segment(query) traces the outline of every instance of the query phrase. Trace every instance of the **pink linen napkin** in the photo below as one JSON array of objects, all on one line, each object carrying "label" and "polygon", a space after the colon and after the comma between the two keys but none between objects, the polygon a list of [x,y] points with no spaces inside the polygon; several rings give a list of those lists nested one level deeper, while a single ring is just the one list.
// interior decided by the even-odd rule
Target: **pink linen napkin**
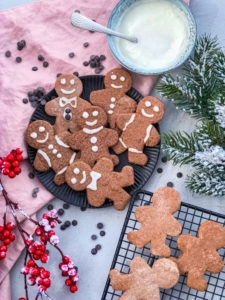
[{"label": "pink linen napkin", "polygon": [[[83,14],[106,26],[111,12],[118,0],[84,0],[76,1],[46,0],[0,12],[0,20],[1,24],[0,31],[1,46],[0,51],[0,135],[1,155],[5,155],[12,149],[20,147],[25,150],[24,133],[34,109],[28,104],[23,104],[22,99],[26,97],[28,91],[41,86],[48,91],[53,88],[57,73],[70,73],[77,71],[80,76],[94,74],[94,70],[83,66],[83,62],[89,59],[90,55],[97,55],[104,54],[107,58],[103,63],[105,67],[103,74],[112,68],[120,66],[110,53],[105,34],[92,33],[73,27],[70,22],[70,16],[75,9],[79,9]],[[27,160],[22,163],[22,174],[11,181],[8,177],[3,177],[3,183],[10,197],[19,204],[28,214],[32,215],[54,197],[41,185],[37,179],[29,179],[28,174],[31,168]],[[23,242],[18,238],[9,249],[8,258],[0,262],[0,300],[6,300],[10,299],[9,279],[7,275],[23,248]],[[157,80],[157,76],[144,76],[132,74],[134,87],[138,89],[144,96],[149,93]],[[37,57],[41,53],[49,63],[49,67],[44,68]],[[16,43],[22,39],[26,40],[26,47],[21,51],[17,50]],[[2,217],[4,205],[4,199],[0,195],[0,221]],[[32,189],[39,186],[40,190],[36,199],[32,198]],[[34,228],[29,222],[25,225],[32,234]],[[5,58],[5,53],[9,49],[13,55],[9,58]],[[23,59],[21,63],[14,62],[18,55]],[[74,59],[67,56],[71,52],[75,52]],[[86,48],[82,47],[84,42],[91,44]],[[32,66],[37,66],[39,71],[32,71]],[[24,157],[27,158],[27,154],[24,150]]]}]

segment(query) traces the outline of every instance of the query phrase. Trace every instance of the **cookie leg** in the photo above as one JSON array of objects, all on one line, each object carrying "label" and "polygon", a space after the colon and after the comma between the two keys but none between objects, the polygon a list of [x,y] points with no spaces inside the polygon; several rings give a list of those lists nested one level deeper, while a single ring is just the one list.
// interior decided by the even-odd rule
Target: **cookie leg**
[{"label": "cookie leg", "polygon": [[114,203],[114,208],[118,210],[123,210],[125,208],[131,197],[125,190],[122,189],[116,193],[115,191],[112,196],[110,198]]},{"label": "cookie leg", "polygon": [[110,271],[110,278],[111,284],[113,288],[113,289],[118,290],[125,290],[129,288],[129,286],[132,282],[132,275],[130,274],[121,274],[118,270],[114,269]]},{"label": "cookie leg", "polygon": [[134,184],[134,175],[133,168],[129,166],[125,166],[125,168],[124,166],[120,173],[118,173],[118,182],[119,182],[121,186],[126,187],[124,186],[129,186],[133,184]]},{"label": "cookie leg", "polygon": [[146,236],[146,228],[145,230],[143,226],[137,231],[132,231],[127,234],[127,237],[130,242],[139,248],[142,248],[149,242],[150,238],[147,234]]},{"label": "cookie leg", "polygon": [[160,256],[169,257],[170,255],[170,248],[165,244],[166,236],[162,236],[158,235],[157,238],[151,240],[151,244],[150,251],[153,255]]},{"label": "cookie leg", "polygon": [[65,181],[65,173],[57,175],[55,175],[54,179],[54,183],[57,185],[62,185]]},{"label": "cookie leg", "polygon": [[205,291],[207,289],[207,285],[208,285],[206,280],[204,280],[204,271],[197,269],[198,270],[192,269],[194,270],[189,271],[187,275],[187,286],[197,290],[200,291]]},{"label": "cookie leg", "polygon": [[110,158],[113,162],[114,166],[118,164],[119,163],[119,159],[117,155],[110,155]]},{"label": "cookie leg", "polygon": [[140,150],[138,150],[134,148],[129,148],[128,151],[128,161],[131,163],[141,165],[146,165],[147,161],[148,161],[148,157]]},{"label": "cookie leg", "polygon": [[123,138],[119,138],[119,140],[117,144],[113,147],[113,149],[116,154],[120,154],[126,151],[127,149],[127,148],[122,139]]}]

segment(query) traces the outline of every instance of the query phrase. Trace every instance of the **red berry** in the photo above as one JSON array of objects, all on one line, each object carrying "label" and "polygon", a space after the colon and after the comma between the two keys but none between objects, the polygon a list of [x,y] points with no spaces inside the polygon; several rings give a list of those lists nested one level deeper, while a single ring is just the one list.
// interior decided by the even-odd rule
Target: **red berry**
[{"label": "red berry", "polygon": [[9,230],[4,230],[3,235],[5,237],[9,237],[11,233],[10,232]]},{"label": "red berry", "polygon": [[35,265],[35,264],[34,260],[30,259],[29,261],[28,259],[27,266],[32,267],[36,266]]},{"label": "red berry", "polygon": [[0,232],[1,234],[4,230],[4,227],[2,226],[0,226]]},{"label": "red berry", "polygon": [[41,236],[42,232],[40,228],[36,228],[35,233],[37,236]]},{"label": "red berry", "polygon": [[16,175],[14,171],[10,171],[8,176],[11,178],[14,178]]},{"label": "red berry", "polygon": [[75,293],[77,290],[78,289],[76,285],[73,285],[70,287],[70,291],[73,293]]},{"label": "red berry", "polygon": [[7,246],[5,245],[1,245],[0,247],[0,251],[7,252]]},{"label": "red berry", "polygon": [[9,237],[11,241],[14,241],[15,239],[15,235],[13,234],[12,233]]},{"label": "red berry", "polygon": [[43,263],[47,263],[49,258],[48,256],[43,255],[41,258],[41,262]]},{"label": "red berry", "polygon": [[17,175],[21,173],[21,168],[19,167],[15,167],[14,170],[15,174]]},{"label": "red berry", "polygon": [[30,246],[29,246],[28,250],[30,253],[34,253],[35,249],[36,248],[32,245]]},{"label": "red berry", "polygon": [[4,236],[2,235],[0,235],[0,240],[3,241],[4,241]]},{"label": "red berry", "polygon": [[34,277],[29,277],[28,282],[27,280],[28,284],[28,285],[32,286],[35,285],[36,281]]},{"label": "red berry", "polygon": [[23,156],[20,154],[19,153],[16,157],[16,158],[18,161],[22,161],[23,160]]},{"label": "red berry", "polygon": [[3,163],[4,162],[2,158],[0,158],[0,167]]},{"label": "red berry", "polygon": [[14,155],[11,153],[7,156],[7,160],[10,162],[13,162],[15,159]]},{"label": "red berry", "polygon": [[23,298],[19,298],[19,300],[26,300],[26,299],[22,297]]},{"label": "red berry", "polygon": [[8,238],[6,238],[5,240],[4,238],[4,243],[5,245],[9,245],[11,242],[12,241]]},{"label": "red berry", "polygon": [[62,275],[63,277],[67,277],[68,276],[68,272],[66,271],[62,271]]},{"label": "red berry", "polygon": [[38,255],[40,257],[42,254],[42,250],[38,249],[35,251],[35,255]]},{"label": "red berry", "polygon": [[66,278],[65,283],[67,286],[71,286],[72,285],[72,281],[69,279],[67,279]]},{"label": "red berry", "polygon": [[56,226],[56,221],[53,220],[49,222],[50,227],[53,228]]},{"label": "red berry", "polygon": [[30,274],[35,277],[37,277],[40,273],[38,268],[36,267],[35,267],[30,270]]},{"label": "red berry", "polygon": [[49,238],[50,237],[56,234],[55,233],[53,230],[52,231],[51,229],[48,233]]},{"label": "red berry", "polygon": [[17,148],[16,151],[17,154],[22,154],[23,152],[24,151],[20,148]]},{"label": "red berry", "polygon": [[43,214],[42,218],[46,219],[50,219],[49,218],[48,214],[44,213],[46,214]]},{"label": "red berry", "polygon": [[39,285],[41,285],[43,282],[43,280],[39,275],[36,279],[36,283]]},{"label": "red berry", "polygon": [[31,268],[25,265],[21,268],[21,273],[25,275],[29,274],[30,269]]},{"label": "red berry", "polygon": [[46,291],[47,287],[46,289],[46,286],[42,285],[40,285],[38,289],[40,292],[45,291]]},{"label": "red berry", "polygon": [[63,259],[64,263],[68,263],[70,260],[68,256],[64,256]]},{"label": "red berry", "polygon": [[3,163],[4,167],[4,168],[9,169],[11,168],[11,163],[7,161],[6,161]]},{"label": "red berry", "polygon": [[47,278],[50,277],[50,272],[46,270],[43,270],[41,273],[41,277],[43,278]]},{"label": "red berry", "polygon": [[44,278],[43,281],[43,286],[44,284],[47,288],[50,287],[51,283],[51,280],[48,278]]},{"label": "red berry", "polygon": [[6,229],[10,231],[12,231],[15,227],[14,223],[10,222],[6,224]]},{"label": "red berry", "polygon": [[45,252],[46,248],[47,247],[43,244],[41,247],[42,252]]},{"label": "red berry", "polygon": [[63,264],[64,266],[64,263],[62,261],[59,265],[59,266],[60,271]]},{"label": "red berry", "polygon": [[4,176],[5,175],[9,175],[10,171],[8,168],[4,168],[3,171]]},{"label": "red berry", "polygon": [[2,251],[0,253],[0,260],[5,258],[6,256],[6,252]]},{"label": "red berry", "polygon": [[36,254],[33,254],[33,258],[36,260],[39,260],[40,258],[40,256]]},{"label": "red berry", "polygon": [[[29,239],[28,238],[25,242],[27,246],[30,246],[32,244],[33,240]],[[31,251],[31,253],[32,253],[32,252]]]},{"label": "red berry", "polygon": [[12,166],[15,168],[20,166],[20,162],[16,160],[12,162]]},{"label": "red berry", "polygon": [[46,238],[43,234],[41,237],[41,241],[44,242],[46,241]]}]

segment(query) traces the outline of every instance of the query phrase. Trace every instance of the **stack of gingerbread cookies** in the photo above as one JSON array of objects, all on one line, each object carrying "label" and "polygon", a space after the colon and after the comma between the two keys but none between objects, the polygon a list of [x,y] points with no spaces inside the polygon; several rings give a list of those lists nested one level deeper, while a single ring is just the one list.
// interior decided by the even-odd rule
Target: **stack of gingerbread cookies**
[{"label": "stack of gingerbread cookies", "polygon": [[[90,95],[90,102],[80,98],[83,88],[81,80],[73,74],[64,74],[58,77],[55,84],[55,90],[58,97],[46,103],[45,111],[48,115],[57,117],[54,126],[43,120],[38,120],[29,124],[26,133],[26,140],[29,145],[37,150],[33,168],[41,172],[47,171],[50,167],[55,171],[54,183],[60,185],[65,182],[75,191],[86,190],[88,202],[93,206],[98,207],[105,203],[106,198],[113,201],[115,209],[123,210],[131,197],[123,188],[134,184],[134,174],[132,166],[126,166],[119,172],[114,172],[114,166],[119,163],[118,155],[128,150],[128,161],[133,164],[145,165],[149,159],[143,152],[144,146],[156,146],[160,140],[160,136],[153,124],[161,120],[164,114],[164,104],[156,98],[150,96],[143,98],[138,104],[125,93],[132,87],[131,75],[123,69],[113,69],[106,74],[104,81],[106,89],[93,91]],[[109,154],[110,147],[114,150],[115,154]]]}]

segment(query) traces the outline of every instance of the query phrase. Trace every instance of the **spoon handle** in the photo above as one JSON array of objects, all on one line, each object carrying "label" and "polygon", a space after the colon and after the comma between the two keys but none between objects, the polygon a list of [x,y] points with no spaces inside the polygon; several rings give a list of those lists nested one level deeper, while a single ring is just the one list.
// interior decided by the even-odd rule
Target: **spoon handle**
[{"label": "spoon handle", "polygon": [[109,35],[114,35],[114,36],[128,40],[128,41],[137,43],[137,38],[128,36],[110,29],[100,24],[99,24],[92,20],[77,12],[74,12],[71,17],[71,23],[76,27],[89,30],[92,31],[96,31],[101,33],[105,33]]}]

